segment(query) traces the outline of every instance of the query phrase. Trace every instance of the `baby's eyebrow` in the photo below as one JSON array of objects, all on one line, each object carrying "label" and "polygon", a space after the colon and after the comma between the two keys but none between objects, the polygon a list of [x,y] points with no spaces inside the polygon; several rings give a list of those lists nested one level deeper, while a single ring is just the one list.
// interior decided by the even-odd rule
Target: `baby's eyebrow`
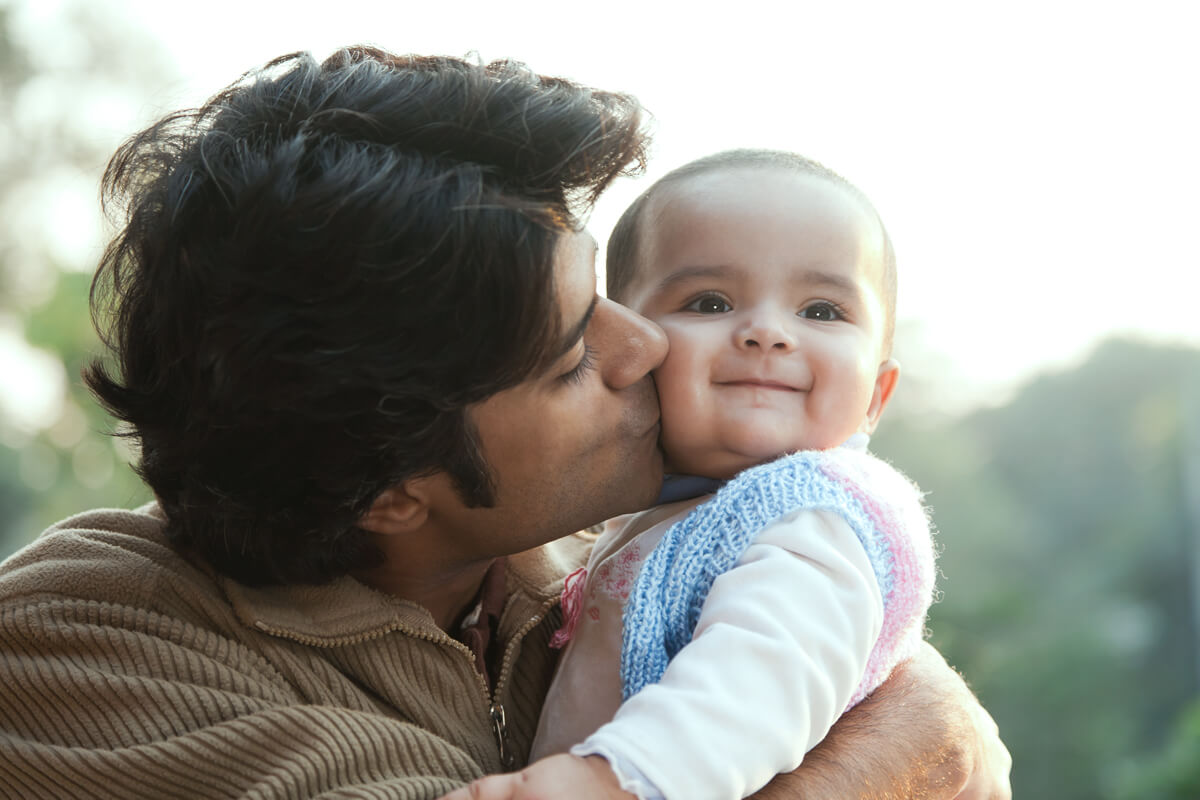
[{"label": "baby's eyebrow", "polygon": [[857,295],[860,291],[857,283],[843,275],[819,270],[806,270],[795,274],[793,282],[798,285],[804,285],[827,286],[842,290],[844,292]]},{"label": "baby's eyebrow", "polygon": [[661,279],[658,284],[658,290],[666,289],[677,284],[700,278],[715,278],[735,276],[738,270],[727,266],[717,265],[715,266],[691,266],[683,267],[670,273]]},{"label": "baby's eyebrow", "polygon": [[[736,278],[743,272],[740,268],[727,265],[710,265],[708,266],[686,266],[672,272],[662,278],[658,285],[659,292],[675,285],[697,279]],[[791,276],[790,283],[797,286],[815,286],[830,287],[857,296],[861,290],[857,283],[844,275],[817,269],[798,270]]]}]

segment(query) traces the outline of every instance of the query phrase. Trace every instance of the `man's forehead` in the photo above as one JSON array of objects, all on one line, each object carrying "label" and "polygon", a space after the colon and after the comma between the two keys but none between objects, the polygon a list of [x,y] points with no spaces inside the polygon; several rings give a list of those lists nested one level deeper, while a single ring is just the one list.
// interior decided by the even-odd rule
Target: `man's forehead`
[{"label": "man's forehead", "polygon": [[557,271],[560,281],[564,278],[564,271],[568,272],[573,269],[584,269],[594,276],[595,257],[599,248],[597,240],[589,230],[565,232],[561,235],[556,246]]},{"label": "man's forehead", "polygon": [[587,231],[564,234],[557,248],[556,280],[563,335],[556,353],[561,355],[572,349],[583,336],[597,302],[595,262],[598,246],[596,239]]}]

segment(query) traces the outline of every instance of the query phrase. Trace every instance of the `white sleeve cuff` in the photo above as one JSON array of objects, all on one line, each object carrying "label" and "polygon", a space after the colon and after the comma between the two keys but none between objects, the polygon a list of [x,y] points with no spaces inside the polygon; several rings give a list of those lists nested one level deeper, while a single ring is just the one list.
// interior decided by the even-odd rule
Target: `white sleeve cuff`
[{"label": "white sleeve cuff", "polygon": [[591,744],[585,742],[574,746],[569,751],[571,755],[583,757],[596,755],[606,759],[617,778],[621,789],[634,795],[640,800],[666,800],[662,793],[636,765],[601,744]]}]

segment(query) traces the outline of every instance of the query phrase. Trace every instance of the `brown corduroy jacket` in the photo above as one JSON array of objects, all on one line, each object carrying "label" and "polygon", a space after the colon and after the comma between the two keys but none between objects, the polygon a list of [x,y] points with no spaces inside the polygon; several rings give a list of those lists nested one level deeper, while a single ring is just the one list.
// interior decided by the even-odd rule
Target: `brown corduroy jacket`
[{"label": "brown corduroy jacket", "polygon": [[546,646],[561,617],[556,604],[563,575],[584,561],[591,539],[580,535],[510,558],[506,575],[508,596],[497,632],[505,651],[495,693],[476,670],[470,650],[441,630],[421,606],[381,594],[347,577],[325,586],[250,588],[216,576],[184,560],[163,539],[161,513],[151,505],[136,511],[105,510],[79,515],[55,526],[0,566],[0,797],[7,798],[434,798],[475,777],[524,765],[557,654]]}]

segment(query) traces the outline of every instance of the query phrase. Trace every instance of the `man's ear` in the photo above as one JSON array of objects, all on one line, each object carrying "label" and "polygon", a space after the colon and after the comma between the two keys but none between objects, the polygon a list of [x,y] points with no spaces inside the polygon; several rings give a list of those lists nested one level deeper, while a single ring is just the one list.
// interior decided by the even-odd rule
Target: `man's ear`
[{"label": "man's ear", "polygon": [[859,431],[869,434],[873,433],[883,412],[889,401],[898,382],[900,371],[900,364],[894,359],[890,358],[880,365],[874,387],[873,394],[863,424]]},{"label": "man's ear", "polygon": [[388,489],[379,495],[365,515],[359,520],[359,527],[380,535],[393,535],[409,533],[423,526],[429,515],[429,497],[422,478],[414,478]]}]

